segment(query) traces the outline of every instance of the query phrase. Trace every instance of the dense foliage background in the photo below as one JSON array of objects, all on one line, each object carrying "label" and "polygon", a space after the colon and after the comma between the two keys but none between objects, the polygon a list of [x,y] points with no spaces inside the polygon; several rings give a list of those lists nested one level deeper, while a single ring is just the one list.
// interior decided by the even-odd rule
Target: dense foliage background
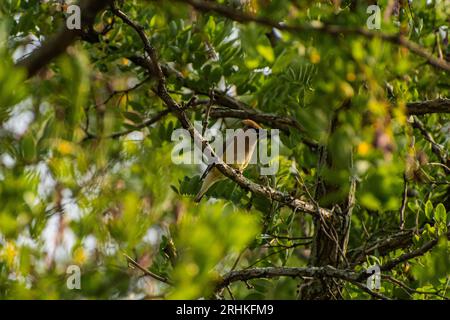
[{"label": "dense foliage background", "polygon": [[[82,1],[83,30],[65,30],[67,1],[8,0],[0,2],[0,295],[1,299],[155,298],[326,299],[345,298],[450,299],[449,187],[450,104],[449,99],[450,50],[448,45],[450,1],[378,1],[381,12],[381,30],[367,30],[367,7],[377,1],[297,1],[293,0],[199,1]],[[257,165],[215,186],[198,206],[192,201],[204,166],[173,164],[171,132],[199,120],[219,130],[236,127],[238,119],[252,118],[267,128],[281,129],[280,170],[273,176],[260,176]],[[381,268],[381,288],[366,288],[367,268],[376,264]],[[81,267],[81,288],[70,290],[67,285],[69,265]],[[269,187],[264,194],[257,185]]]}]

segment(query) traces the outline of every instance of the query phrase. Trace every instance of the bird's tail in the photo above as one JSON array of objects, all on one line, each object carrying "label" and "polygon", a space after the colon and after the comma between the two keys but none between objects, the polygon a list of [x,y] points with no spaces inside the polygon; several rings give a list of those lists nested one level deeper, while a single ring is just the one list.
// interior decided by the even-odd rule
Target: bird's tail
[{"label": "bird's tail", "polygon": [[198,202],[196,203],[200,202],[205,192],[201,192],[199,191],[194,199],[194,202]]},{"label": "bird's tail", "polygon": [[200,202],[200,201],[206,192],[217,182],[225,178],[218,170],[214,168],[209,172],[205,178],[199,191],[195,197],[194,200],[196,202]]},{"label": "bird's tail", "polygon": [[211,181],[211,179],[209,175],[208,175],[203,182],[201,187],[194,199],[194,203],[195,202],[199,203],[204,195],[214,183],[214,181]]}]

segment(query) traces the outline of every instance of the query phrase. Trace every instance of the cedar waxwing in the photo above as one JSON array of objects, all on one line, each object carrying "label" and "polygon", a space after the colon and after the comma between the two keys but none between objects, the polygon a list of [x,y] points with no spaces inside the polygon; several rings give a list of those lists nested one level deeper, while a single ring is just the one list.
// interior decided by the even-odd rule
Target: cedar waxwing
[{"label": "cedar waxwing", "polygon": [[[218,155],[224,162],[241,172],[247,167],[253,155],[259,136],[259,130],[263,128],[252,120],[246,119],[241,122],[244,126],[242,130],[238,130],[234,135],[228,138],[225,144],[225,150],[222,156]],[[210,164],[206,169],[201,178],[203,181],[201,188],[194,200],[195,202],[199,202],[205,193],[217,182],[227,178],[213,165],[215,164]]]}]

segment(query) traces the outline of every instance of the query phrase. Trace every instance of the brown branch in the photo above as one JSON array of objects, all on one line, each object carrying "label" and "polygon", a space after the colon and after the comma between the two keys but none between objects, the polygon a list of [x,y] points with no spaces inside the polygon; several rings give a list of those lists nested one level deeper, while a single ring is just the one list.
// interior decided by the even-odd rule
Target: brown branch
[{"label": "brown branch", "polygon": [[360,274],[349,270],[342,270],[329,266],[323,267],[278,267],[256,268],[247,269],[230,272],[221,277],[216,286],[216,290],[219,290],[229,285],[234,282],[241,281],[247,281],[252,279],[263,278],[289,277],[293,278],[310,277],[330,277],[355,282],[360,276]]},{"label": "brown branch", "polygon": [[402,230],[404,229],[405,221],[405,215],[406,207],[408,199],[407,193],[408,189],[408,183],[407,178],[405,173],[403,176],[404,187],[403,188],[402,201],[400,209],[400,230]]},{"label": "brown branch", "polygon": [[144,84],[151,78],[149,77],[148,77],[143,80],[135,85],[129,88],[121,90],[114,90],[103,102],[96,105],[96,107],[101,106],[99,105],[104,105],[110,101],[113,97],[119,94],[125,95],[139,88]]},{"label": "brown branch", "polygon": [[293,127],[304,133],[305,132],[299,123],[295,119],[288,117],[270,114],[264,114],[253,110],[251,111],[223,108],[215,108],[211,110],[210,116],[216,118],[226,118],[251,119],[257,122],[265,124],[270,126],[287,132],[289,131],[289,127]]},{"label": "brown branch", "polygon": [[423,123],[415,116],[413,119],[412,126],[420,131],[423,136],[431,145],[432,152],[435,154],[442,164],[444,164],[444,169],[447,174],[450,174],[450,170],[447,168],[445,166],[450,166],[450,160],[446,154],[445,156],[445,151],[443,147],[437,143],[435,141],[433,137],[430,132],[427,131]]},{"label": "brown branch", "polygon": [[[116,139],[118,138],[139,130],[146,128],[154,124],[172,112],[170,109],[164,109],[152,117],[144,121],[140,124],[135,126],[135,127],[122,131],[114,133],[108,136],[105,137],[111,139]],[[186,105],[187,106],[181,109],[185,110],[198,105],[204,103],[204,101],[197,100]],[[93,135],[89,135],[84,139],[92,139],[97,138],[97,137]]]},{"label": "brown branch", "polygon": [[280,235],[269,234],[266,234],[262,235],[263,240],[265,238],[275,239],[286,240],[294,241],[292,240],[311,240],[312,238],[311,236],[297,237],[286,236]]},{"label": "brown branch", "polygon": [[432,239],[434,240],[428,242],[424,245],[418,249],[404,254],[386,263],[381,266],[381,270],[383,271],[387,271],[392,269],[401,263],[402,263],[409,260],[423,255],[429,251],[438,243],[438,239]]},{"label": "brown branch", "polygon": [[[219,105],[226,107],[230,109],[243,110],[250,111],[253,109],[245,103],[242,102],[232,97],[217,90],[215,90],[214,93],[214,102]],[[188,88],[192,90],[193,89],[188,87]]]},{"label": "brown branch", "polygon": [[[252,108],[250,106],[234,97],[229,96],[217,90],[213,90],[213,95],[214,103],[226,108],[215,108],[211,109],[210,116],[214,118],[224,118],[251,119],[262,124],[279,129],[285,133],[289,133],[291,127],[297,130],[304,135],[305,131],[301,125],[296,119],[291,117],[272,114],[267,114],[259,112]],[[428,101],[409,103],[407,104],[408,114],[441,113],[450,113],[450,99],[438,99]],[[208,96],[208,93],[200,92],[187,83],[181,73],[168,65],[162,64],[161,69],[166,77],[174,75],[178,81],[181,81],[183,86],[197,94]],[[148,70],[151,75],[155,75],[153,69],[151,62],[147,58],[133,56],[128,58],[134,63]],[[311,148],[316,149],[318,146],[317,142],[303,136],[300,140]]]},{"label": "brown branch", "polygon": [[435,291],[426,291],[414,289],[406,285],[406,284],[399,280],[389,275],[381,275],[381,277],[385,279],[391,283],[396,285],[400,287],[406,292],[410,295],[413,293],[427,295],[433,295],[441,298],[445,300],[449,300],[450,299],[441,294]]},{"label": "brown branch", "polygon": [[349,270],[337,269],[331,266],[326,266],[322,267],[278,267],[256,268],[232,271],[222,276],[216,285],[215,291],[219,291],[224,288],[229,286],[231,283],[241,281],[245,282],[252,279],[285,277],[296,278],[310,277],[315,278],[331,278],[343,280],[353,284],[372,296],[379,299],[388,299],[388,298],[378,293],[371,290],[360,282],[368,276],[365,272],[359,273]]},{"label": "brown branch", "polygon": [[[284,132],[289,133],[289,128],[291,127],[296,129],[304,135],[305,131],[298,122],[298,121],[293,118],[289,117],[276,115],[272,114],[266,114],[262,113],[252,110],[251,111],[235,109],[215,108],[211,110],[210,116],[214,118],[229,118],[246,119],[250,119],[262,124],[270,126],[272,128],[276,128],[281,130]],[[312,148],[317,148],[318,146],[317,142],[305,137],[302,137],[302,142]]]},{"label": "brown branch", "polygon": [[[432,239],[434,240],[429,241],[417,249],[406,253],[382,265],[380,268],[381,271],[386,271],[391,270],[397,266],[398,265],[404,262],[415,258],[424,255],[435,247],[439,240],[439,238]],[[449,230],[445,236],[450,237],[450,231]]]},{"label": "brown branch", "polygon": [[401,231],[397,233],[389,235],[385,235],[374,241],[370,243],[354,249],[349,250],[350,261],[355,264],[360,263],[364,261],[366,256],[373,254],[377,251],[380,256],[383,256],[397,249],[405,248],[413,244],[412,240],[415,230],[409,230]]},{"label": "brown branch", "polygon": [[[226,108],[215,108],[211,109],[210,116],[214,118],[224,118],[251,119],[262,124],[279,129],[288,134],[291,127],[297,130],[304,135],[305,131],[301,125],[296,119],[291,117],[272,114],[265,114],[257,111],[245,103],[234,97],[229,96],[217,90],[213,90],[213,95],[214,103]],[[408,114],[443,113],[450,113],[450,99],[439,99],[420,102],[407,103]],[[208,93],[200,92],[187,83],[181,73],[168,65],[161,65],[161,69],[166,77],[174,75],[178,81],[181,81],[183,86],[197,94],[208,96]],[[151,75],[155,75],[153,69],[151,62],[147,58],[133,56],[128,58],[134,63],[148,70]],[[302,137],[302,142],[314,149],[318,148],[318,143],[306,137]]]},{"label": "brown branch", "polygon": [[197,10],[204,12],[213,12],[238,22],[245,23],[254,22],[266,26],[293,33],[302,33],[310,31],[315,32],[322,32],[336,37],[342,34],[347,34],[361,36],[369,39],[378,38],[384,41],[407,48],[415,54],[425,59],[427,63],[435,67],[446,71],[450,71],[450,63],[431,54],[427,50],[416,43],[409,40],[401,34],[387,34],[362,28],[356,28],[337,25],[330,25],[317,21],[300,25],[289,25],[275,21],[265,17],[258,17],[214,2],[210,2],[194,0],[178,0],[176,1],[187,3]]},{"label": "brown branch", "polygon": [[[171,112],[169,109],[164,109],[151,118],[132,128],[123,131],[117,132],[103,138],[114,139],[116,139],[123,136],[127,135],[135,131],[137,131],[145,128],[148,127],[157,122],[167,115]],[[85,141],[95,139],[99,138],[99,137],[93,134],[89,134],[82,140]]]},{"label": "brown branch", "polygon": [[[290,127],[297,129],[302,133],[305,133],[305,131],[297,120],[291,117],[269,114],[265,114],[258,112],[245,103],[235,98],[225,94],[217,90],[213,90],[212,93],[201,92],[186,82],[182,74],[170,66],[162,64],[161,68],[166,78],[174,75],[180,82],[181,80],[183,86],[190,90],[195,94],[213,97],[213,103],[226,108],[215,108],[211,109],[210,116],[214,118],[225,118],[227,117],[241,119],[251,119],[255,121],[283,131],[287,133],[289,132]],[[153,69],[153,67],[147,58],[133,56],[135,57],[127,57],[135,64],[148,70],[149,74],[155,76]],[[317,143],[305,138],[305,143],[312,147],[317,147]]]},{"label": "brown branch", "polygon": [[[379,256],[384,256],[395,250],[407,248],[413,244],[413,238],[414,234],[421,234],[425,228],[418,229],[420,230],[412,229],[405,230],[389,235],[385,235],[374,241],[370,243],[354,249],[349,250],[350,260],[353,264],[357,264],[363,262],[366,256],[373,254],[377,252]],[[449,230],[446,235],[450,240],[450,229]],[[450,228],[449,224],[447,227]]]},{"label": "brown branch", "polygon": [[408,114],[413,115],[420,115],[432,113],[450,113],[450,99],[446,99],[442,98],[443,99],[427,100],[428,101],[411,102],[406,104]]},{"label": "brown branch", "polygon": [[229,166],[216,156],[214,152],[208,143],[194,127],[189,120],[185,112],[182,108],[169,94],[166,87],[166,79],[164,74],[158,61],[156,51],[151,45],[142,27],[133,22],[127,15],[117,8],[113,7],[113,13],[120,18],[137,32],[144,44],[144,48],[151,60],[152,70],[148,70],[154,73],[158,81],[158,87],[156,91],[160,98],[166,105],[178,118],[183,128],[188,131],[196,144],[210,156],[209,161],[214,162],[217,169],[227,177],[231,179],[244,189],[269,199],[275,200],[291,208],[295,211],[299,211],[328,218],[333,214],[330,210],[323,208],[318,208],[313,204],[296,198],[286,193],[264,186],[257,184],[249,180]]},{"label": "brown branch", "polygon": [[156,274],[143,267],[133,259],[129,256],[126,254],[124,254],[129,264],[143,272],[146,276],[149,276],[159,281],[167,284],[172,285],[172,282],[168,279],[162,276]]},{"label": "brown branch", "polygon": [[[182,83],[182,85],[196,94],[213,97],[213,103],[224,107],[226,108],[212,108],[210,112],[210,117],[215,118],[224,118],[251,119],[264,125],[267,125],[273,128],[279,129],[288,134],[291,127],[298,130],[300,133],[305,134],[305,131],[297,120],[291,117],[270,114],[266,114],[258,112],[245,103],[235,98],[225,94],[217,90],[214,90],[210,93],[200,92],[187,83],[181,73],[168,65],[162,64],[161,68],[165,76],[169,77],[173,75]],[[127,58],[137,65],[146,69],[150,75],[155,75],[151,62],[146,58],[134,56]],[[319,146],[316,142],[306,137],[302,137],[302,141],[311,148],[315,149]]]},{"label": "brown branch", "polygon": [[[78,36],[82,35],[82,30],[70,30],[66,28],[65,22],[64,25],[60,31],[54,36],[46,41],[29,55],[19,61],[16,65],[26,69],[28,77],[31,77],[37,73],[40,69],[48,64],[55,58],[63,53],[69,45],[70,46]],[[108,4],[112,3],[112,0],[81,0],[79,4],[82,16],[81,15],[82,29],[89,29],[92,25],[98,12],[105,8]]]},{"label": "brown branch", "polygon": [[[292,245],[284,246],[283,245],[282,249],[276,250],[269,253],[258,259],[244,268],[244,270],[250,269],[251,268],[264,261],[273,256],[286,251],[287,250],[296,248],[300,246],[305,245],[306,246],[311,244],[313,242],[309,241],[306,241],[308,242],[301,243],[297,243]],[[231,269],[234,270],[234,268]],[[265,246],[260,246],[263,247]],[[274,247],[276,246],[271,246]]]},{"label": "brown branch", "polygon": [[202,130],[202,136],[204,136],[206,132],[208,125],[210,114],[213,102],[214,91],[213,87],[210,91],[209,96],[210,97],[209,102],[207,105],[203,119]]},{"label": "brown branch", "polygon": [[389,298],[381,294],[374,291],[373,291],[366,286],[358,282],[356,282],[352,283],[373,297],[382,300],[390,300]]},{"label": "brown branch", "polygon": [[[358,248],[353,250],[352,258],[351,260],[356,264],[364,261],[366,256],[378,251],[380,257],[396,250],[405,248],[413,244],[412,237],[417,232],[413,229],[408,230],[402,231],[392,235],[386,236],[366,247]],[[404,254],[388,262],[381,267],[382,271],[390,270],[399,264],[408,260],[415,258],[424,254],[431,250],[438,242],[438,238],[436,238],[424,244],[424,245],[417,249]],[[448,225],[449,230],[447,231],[446,235],[450,240],[450,225]],[[419,234],[425,229],[421,228],[418,232]]]}]

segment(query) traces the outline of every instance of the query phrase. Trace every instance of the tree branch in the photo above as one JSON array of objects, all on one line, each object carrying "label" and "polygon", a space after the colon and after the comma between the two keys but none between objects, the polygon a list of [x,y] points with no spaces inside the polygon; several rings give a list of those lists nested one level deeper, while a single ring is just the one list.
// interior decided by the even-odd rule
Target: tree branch
[{"label": "tree branch", "polygon": [[408,114],[413,115],[420,115],[432,113],[450,113],[450,99],[441,98],[443,99],[438,99],[425,101],[413,102],[407,103],[407,110]]},{"label": "tree branch", "polygon": [[433,295],[441,298],[445,300],[449,300],[450,299],[446,297],[438,292],[434,291],[426,291],[414,289],[406,285],[406,284],[399,280],[389,275],[381,275],[381,277],[385,279],[391,283],[396,285],[400,287],[406,292],[410,295],[413,293],[427,295]]},{"label": "tree branch", "polygon": [[[226,117],[242,119],[251,119],[257,122],[271,126],[273,128],[277,128],[285,132],[289,132],[289,127],[292,127],[298,130],[302,133],[305,133],[305,131],[297,120],[293,118],[285,116],[269,114],[265,114],[258,112],[245,103],[235,98],[225,94],[217,90],[212,91],[213,103],[225,107],[211,109],[210,116],[216,118],[224,118]],[[191,85],[187,84],[182,74],[170,66],[162,64],[161,69],[166,77],[173,75],[180,81],[181,81],[183,86],[190,90],[195,94],[207,96],[211,96],[211,94],[199,91]],[[146,58],[134,56],[135,57],[127,57],[135,64],[148,70],[151,75],[155,76],[151,63]],[[311,146],[317,147],[317,143],[313,141],[308,141]]]},{"label": "tree branch", "polygon": [[381,32],[368,30],[369,29],[347,27],[338,25],[330,25],[317,21],[306,24],[298,25],[289,25],[275,21],[265,17],[257,17],[214,2],[210,2],[194,0],[178,0],[176,1],[187,3],[197,10],[204,12],[213,12],[238,22],[243,23],[253,22],[273,28],[293,33],[303,33],[308,31],[321,32],[334,36],[338,36],[342,34],[348,34],[362,36],[369,39],[378,38],[384,41],[407,48],[415,54],[427,60],[427,63],[435,67],[446,71],[450,71],[450,63],[431,54],[427,50],[416,43],[409,40],[401,34],[386,34]]},{"label": "tree branch", "polygon": [[427,131],[423,123],[415,116],[413,120],[412,126],[420,131],[424,138],[431,144],[431,148],[432,152],[436,155],[440,162],[445,165],[444,169],[447,174],[450,174],[450,170],[446,167],[450,166],[450,160],[445,153],[444,147],[443,147],[437,143],[435,141],[433,137],[430,132]]},{"label": "tree branch", "polygon": [[[215,108],[211,110],[210,116],[214,118],[229,118],[246,119],[250,119],[262,124],[268,125],[272,128],[276,128],[288,133],[290,127],[297,129],[301,133],[305,134],[305,131],[298,122],[298,121],[293,118],[285,116],[281,116],[272,114],[266,114],[255,111],[249,111],[236,109]],[[302,141],[307,145],[312,148],[317,148],[318,146],[317,142],[305,137],[302,137]]]},{"label": "tree branch", "polygon": [[[415,233],[419,234],[423,232],[424,228],[418,229],[420,230],[412,229],[405,230],[389,235],[384,235],[369,244],[366,244],[360,247],[348,251],[350,255],[350,260],[353,264],[357,264],[363,262],[367,256],[373,254],[377,252],[379,256],[384,256],[395,250],[407,248],[413,244],[412,238]],[[449,230],[446,235],[450,240],[450,225],[448,225]],[[432,242],[436,240],[432,240]]]},{"label": "tree branch", "polygon": [[412,237],[415,231],[411,229],[412,230],[407,230],[401,231],[397,233],[389,235],[385,235],[374,241],[370,243],[354,249],[349,250],[350,259],[355,265],[364,261],[367,255],[370,255],[376,252],[381,256],[383,256],[394,250],[399,249],[406,248],[412,244]]},{"label": "tree branch", "polygon": [[[291,127],[305,135],[305,131],[296,119],[291,117],[272,114],[266,114],[258,112],[243,102],[234,97],[232,97],[214,89],[213,94],[214,103],[226,108],[212,108],[210,116],[214,118],[224,118],[251,119],[262,124],[279,129],[288,134]],[[416,114],[420,115],[428,113],[450,113],[450,99],[438,99],[428,101],[409,103],[407,105],[408,114]],[[182,82],[183,86],[192,91],[196,94],[208,96],[208,93],[199,92],[190,85],[186,84],[185,80],[182,74],[173,68],[167,65],[161,65],[161,69],[166,77],[174,75],[178,80]],[[150,74],[154,75],[153,67],[148,59],[136,56],[127,58],[134,63],[148,70]],[[302,137],[302,142],[314,149],[318,148],[318,143],[306,137]]]},{"label": "tree branch", "polygon": [[[163,118],[171,112],[169,109],[164,109],[152,117],[138,125],[132,128],[122,131],[111,134],[110,135],[105,137],[105,138],[112,139],[116,139],[123,136],[127,135],[135,131],[137,131],[145,128],[148,127],[157,122]],[[95,139],[99,138],[99,137],[93,134],[89,134],[82,140],[85,141]]]},{"label": "tree branch", "polygon": [[[430,241],[429,241],[417,249],[406,253],[382,265],[380,269],[382,271],[387,271],[391,270],[397,266],[398,265],[404,262],[423,255],[428,252],[432,250],[435,247],[439,240],[439,238],[436,238]],[[450,230],[446,233],[447,238],[450,238]]]},{"label": "tree branch", "polygon": [[275,267],[259,268],[243,269],[245,270],[232,271],[224,275],[218,282],[216,286],[216,290],[219,290],[234,282],[241,281],[245,281],[258,278],[265,278],[288,277],[295,278],[300,277],[331,277],[349,281],[355,283],[360,276],[360,274],[349,270],[343,270],[337,269],[331,266],[326,266],[324,267]]},{"label": "tree branch", "polygon": [[216,156],[210,145],[194,127],[189,120],[185,112],[182,108],[169,94],[166,87],[166,78],[158,61],[156,52],[150,43],[142,27],[133,22],[128,16],[119,9],[113,6],[112,10],[114,14],[120,18],[137,32],[144,44],[144,48],[151,60],[152,70],[148,70],[154,73],[158,81],[158,87],[156,92],[160,98],[166,105],[178,118],[183,128],[187,130],[196,144],[209,155],[210,161],[215,163],[216,168],[223,174],[235,182],[244,189],[269,199],[275,200],[291,208],[295,211],[305,212],[314,215],[318,215],[324,218],[329,218],[333,213],[329,210],[324,208],[318,207],[314,204],[298,199],[286,193],[264,186],[255,183],[249,180],[229,166]]},{"label": "tree branch", "polygon": [[150,271],[143,267],[128,255],[124,254],[129,264],[136,268],[140,270],[147,276],[149,276],[161,282],[171,285],[173,285],[173,283],[168,279],[162,276],[156,274]]},{"label": "tree branch", "polygon": [[[46,41],[29,55],[17,62],[16,66],[26,68],[28,77],[29,78],[36,74],[40,69],[48,64],[55,58],[63,53],[69,45],[70,46],[78,36],[83,35],[81,30],[70,30],[66,28],[65,22],[64,25],[60,31],[54,36]],[[112,0],[81,0],[79,4],[81,13],[82,30],[87,30],[88,30],[95,20],[96,15],[109,4],[112,3]]]},{"label": "tree branch", "polygon": [[220,279],[216,285],[215,291],[218,291],[230,285],[231,283],[239,281],[247,281],[252,279],[285,277],[298,278],[306,277],[319,278],[334,278],[350,282],[372,296],[379,299],[388,299],[388,298],[378,293],[371,290],[361,282],[363,280],[370,275],[364,272],[359,273],[349,270],[337,269],[331,266],[326,266],[322,267],[278,267],[256,268],[233,271],[226,274]]}]

